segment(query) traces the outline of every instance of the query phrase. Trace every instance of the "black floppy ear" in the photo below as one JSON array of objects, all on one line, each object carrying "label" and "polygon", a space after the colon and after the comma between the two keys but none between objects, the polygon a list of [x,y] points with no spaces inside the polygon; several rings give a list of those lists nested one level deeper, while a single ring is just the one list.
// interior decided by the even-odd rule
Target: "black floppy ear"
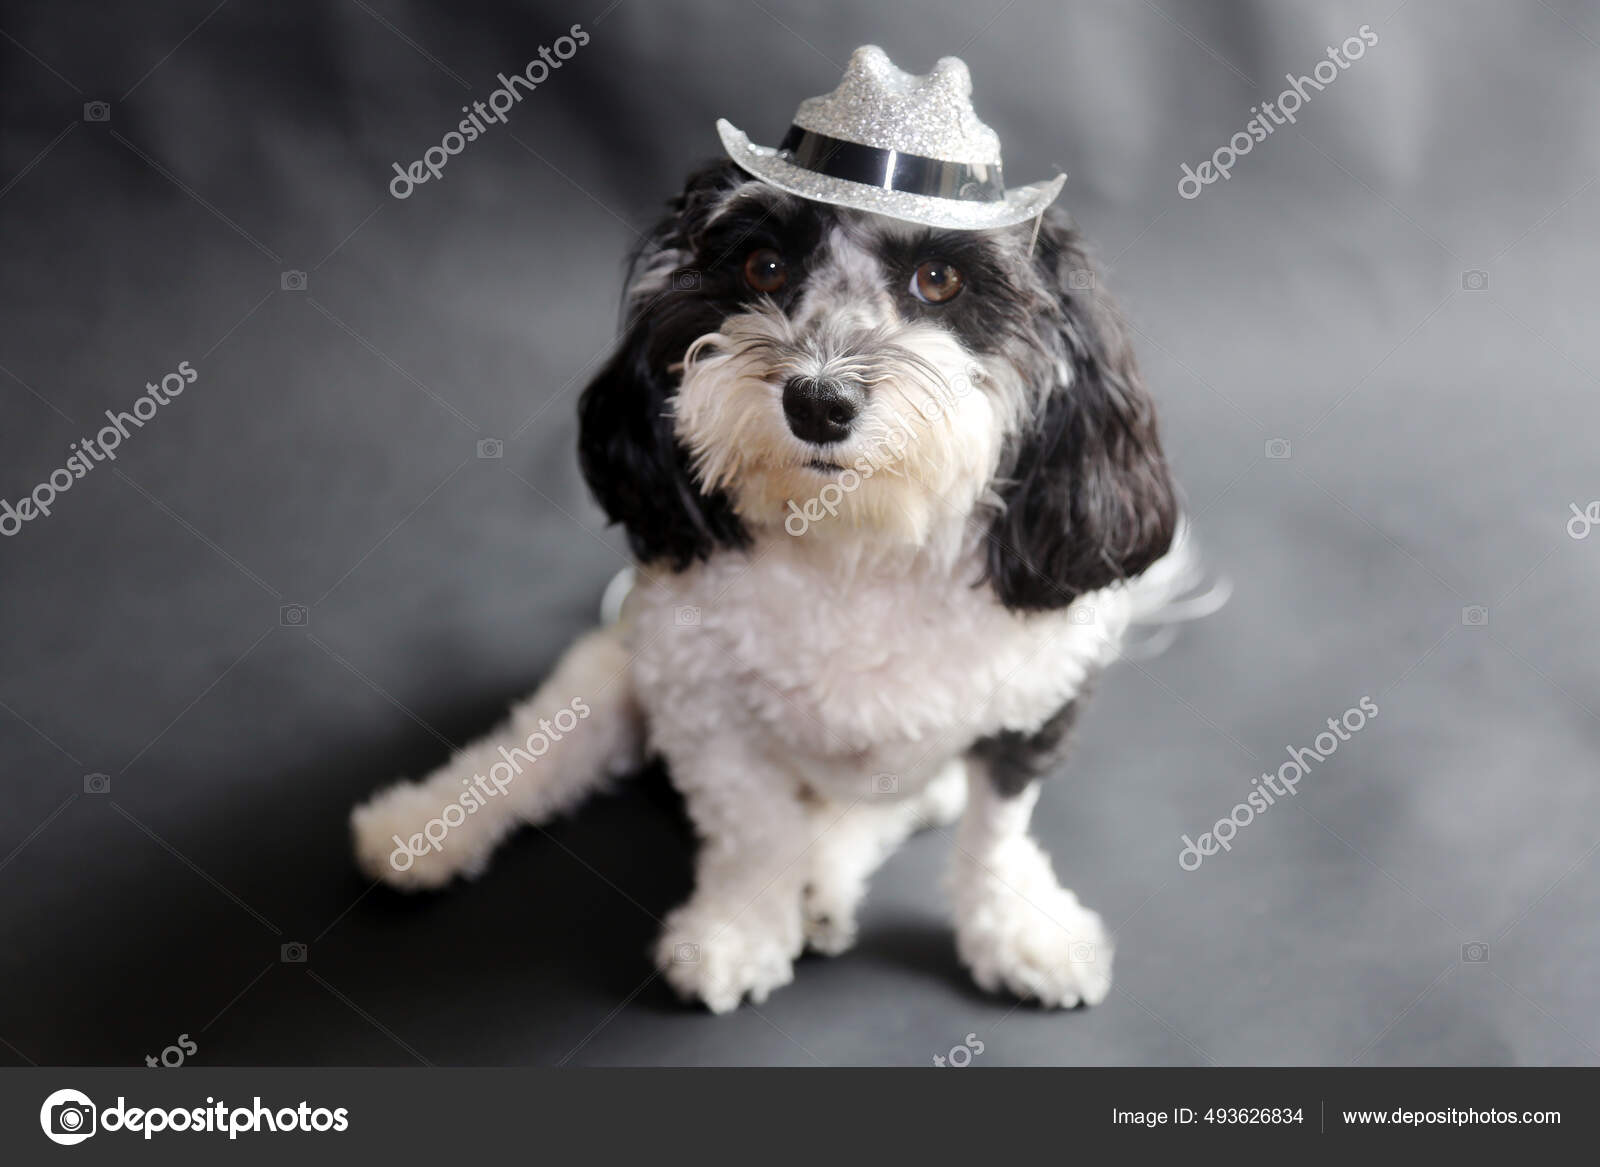
[{"label": "black floppy ear", "polygon": [[1167,551],[1175,534],[1179,510],[1157,432],[1153,404],[1143,384],[1118,311],[1098,289],[1094,268],[1065,212],[1052,208],[1041,223],[1033,265],[1046,290],[1029,338],[1036,354],[1034,412],[1015,441],[997,489],[1004,506],[989,528],[988,577],[1000,600],[1011,609],[1040,610],[1064,607],[1080,594],[1138,574]]},{"label": "black floppy ear", "polygon": [[698,169],[672,204],[672,213],[656,227],[632,261],[624,308],[623,333],[616,351],[583,392],[579,404],[581,468],[590,489],[612,522],[623,524],[634,554],[642,563],[663,562],[678,571],[722,546],[744,546],[749,536],[723,492],[703,493],[694,481],[688,456],[675,438],[671,409],[686,349],[697,337],[716,328],[721,314],[701,295],[699,276],[691,269],[698,235],[719,199],[742,180],[732,162],[717,162]]}]

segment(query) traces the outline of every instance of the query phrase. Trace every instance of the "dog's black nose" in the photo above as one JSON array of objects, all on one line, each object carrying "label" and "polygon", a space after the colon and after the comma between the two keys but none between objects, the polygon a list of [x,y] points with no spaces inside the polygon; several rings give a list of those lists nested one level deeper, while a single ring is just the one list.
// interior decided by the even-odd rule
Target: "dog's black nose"
[{"label": "dog's black nose", "polygon": [[847,437],[857,409],[844,382],[832,378],[795,377],[785,384],[783,395],[783,409],[791,431],[801,440],[820,445],[838,442]]}]

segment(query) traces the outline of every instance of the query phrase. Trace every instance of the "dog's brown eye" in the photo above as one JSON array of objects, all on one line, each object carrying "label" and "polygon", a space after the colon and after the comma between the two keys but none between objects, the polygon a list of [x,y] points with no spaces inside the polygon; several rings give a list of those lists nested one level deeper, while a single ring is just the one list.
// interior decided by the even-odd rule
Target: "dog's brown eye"
[{"label": "dog's brown eye", "polygon": [[962,289],[964,281],[961,272],[953,265],[941,260],[928,260],[919,265],[913,274],[910,285],[910,291],[918,300],[933,304],[945,303],[954,298]]},{"label": "dog's brown eye", "polygon": [[751,252],[745,261],[744,276],[747,283],[754,290],[764,293],[772,293],[782,288],[787,280],[787,268],[782,256],[772,248],[762,248]]}]

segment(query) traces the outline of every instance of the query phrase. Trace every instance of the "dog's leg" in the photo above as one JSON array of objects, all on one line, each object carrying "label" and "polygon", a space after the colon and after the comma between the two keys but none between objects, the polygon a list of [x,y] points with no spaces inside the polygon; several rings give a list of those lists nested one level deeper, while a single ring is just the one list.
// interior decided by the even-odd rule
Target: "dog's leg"
[{"label": "dog's leg", "polygon": [[844,952],[854,943],[857,934],[856,915],[872,875],[915,831],[928,827],[949,825],[961,816],[966,797],[965,767],[961,758],[951,760],[917,796],[885,802],[868,797],[849,804],[823,799],[809,807],[816,839],[808,856],[808,877],[804,888],[803,907],[806,939],[811,949],[831,956]]},{"label": "dog's leg", "polygon": [[1045,853],[1029,833],[1030,818],[1039,793],[1039,782],[1028,777],[1018,790],[1017,774],[997,774],[997,761],[976,756],[969,758],[969,800],[958,833],[953,885],[958,953],[981,987],[992,992],[1002,988],[1050,1006],[1069,1007],[1082,1003],[1096,1004],[1105,998],[1111,983],[1112,946],[1098,915],[1080,905],[1075,895],[1060,886]]},{"label": "dog's leg", "polygon": [[355,857],[365,873],[404,890],[439,887],[458,875],[471,878],[482,872],[497,844],[519,824],[541,822],[571,807],[607,778],[636,768],[641,762],[642,725],[621,628],[614,625],[590,632],[572,645],[536,694],[514,707],[508,721],[421,781],[394,784],[351,812]]},{"label": "dog's leg", "polygon": [[774,989],[792,981],[792,966],[803,945],[800,901],[811,837],[808,815],[791,778],[729,736],[691,743],[682,736],[671,742],[656,738],[701,840],[696,862],[695,888],[689,900],[670,914],[657,946],[656,961],[669,983],[685,998],[699,998],[713,1013],[731,1012],[746,995],[759,1004]]}]

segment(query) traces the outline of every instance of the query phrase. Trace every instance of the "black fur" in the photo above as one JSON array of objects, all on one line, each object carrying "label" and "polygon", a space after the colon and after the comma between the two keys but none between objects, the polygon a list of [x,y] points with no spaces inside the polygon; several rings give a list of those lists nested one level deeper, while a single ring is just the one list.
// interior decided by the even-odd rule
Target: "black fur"
[{"label": "black fur", "polygon": [[[1138,574],[1168,550],[1176,529],[1179,508],[1159,440],[1153,410],[1117,311],[1093,286],[1077,287],[1094,268],[1065,212],[1047,210],[1039,232],[1035,264],[1044,292],[1031,317],[1038,334],[1015,360],[1021,368],[1032,362],[1040,379],[1051,386],[1032,422],[1010,450],[999,492],[1005,507],[990,525],[988,580],[1005,606],[1022,611],[1062,608],[1080,594]],[[1062,385],[1054,365],[1060,359],[1072,369],[1072,384]]]},{"label": "black fur", "polygon": [[[967,348],[976,353],[1004,353],[1033,344],[1031,317],[1038,301],[1035,292],[1018,282],[1005,251],[989,233],[927,228],[910,234],[897,234],[876,240],[875,249],[895,292],[897,309],[905,318],[928,320],[954,333]],[[911,277],[921,262],[934,257],[953,264],[963,275],[963,289],[953,300],[935,305],[919,301],[910,291]]]},{"label": "black fur", "polygon": [[718,162],[696,171],[634,260],[635,266],[668,251],[689,259],[662,289],[629,299],[619,348],[580,396],[579,463],[590,489],[611,520],[624,526],[634,555],[643,563],[665,563],[678,571],[720,547],[743,547],[749,535],[723,492],[702,493],[692,476],[688,456],[674,436],[669,403],[677,388],[678,374],[671,370],[694,339],[715,328],[727,312],[700,290],[705,275],[693,267],[707,216],[743,173],[730,163]]},{"label": "black fur", "polygon": [[[974,351],[1002,354],[1037,385],[1037,412],[1007,451],[996,490],[1003,505],[990,524],[986,577],[1003,605],[1021,611],[1062,608],[1080,594],[1137,574],[1167,550],[1176,529],[1177,505],[1155,427],[1153,410],[1116,311],[1092,286],[1080,290],[1074,274],[1094,270],[1065,212],[1052,209],[1042,219],[1032,270],[1016,268],[1018,250],[997,234],[930,230],[881,238],[878,249],[907,316],[935,317]],[[774,248],[785,258],[790,278],[769,300],[786,309],[800,293],[826,230],[841,219],[832,207],[772,192],[726,204],[728,193],[750,177],[731,162],[718,161],[698,169],[636,257],[635,267],[670,255],[680,268],[665,285],[631,292],[619,349],[586,389],[580,401],[580,463],[589,486],[612,521],[623,524],[637,559],[681,569],[721,548],[747,547],[750,537],[724,491],[702,492],[673,430],[670,405],[680,379],[676,366],[692,341],[760,298],[742,278],[744,260],[755,248]],[[932,255],[952,261],[966,276],[963,293],[947,305],[920,305],[906,287],[918,262]],[[1061,384],[1061,366],[1072,369],[1071,384]]]},{"label": "black fur", "polygon": [[[814,262],[823,254],[821,246],[825,230],[836,221],[836,212],[829,206],[778,193],[772,188],[762,186],[755,195],[748,195],[726,205],[695,242],[695,264],[701,278],[700,296],[716,304],[724,315],[749,309],[755,301],[768,300],[787,311],[799,297]],[[777,292],[759,293],[750,288],[744,278],[744,263],[753,250],[771,248],[782,256],[789,277]],[[728,180],[731,185],[750,177],[730,164],[735,175]]]},{"label": "black fur", "polygon": [[1006,730],[979,740],[970,749],[969,754],[985,766],[989,780],[1002,796],[1010,798],[1022,793],[1034,781],[1050,772],[1063,759],[1068,736],[1076,721],[1081,698],[1073,698],[1037,730],[1030,734]]}]

